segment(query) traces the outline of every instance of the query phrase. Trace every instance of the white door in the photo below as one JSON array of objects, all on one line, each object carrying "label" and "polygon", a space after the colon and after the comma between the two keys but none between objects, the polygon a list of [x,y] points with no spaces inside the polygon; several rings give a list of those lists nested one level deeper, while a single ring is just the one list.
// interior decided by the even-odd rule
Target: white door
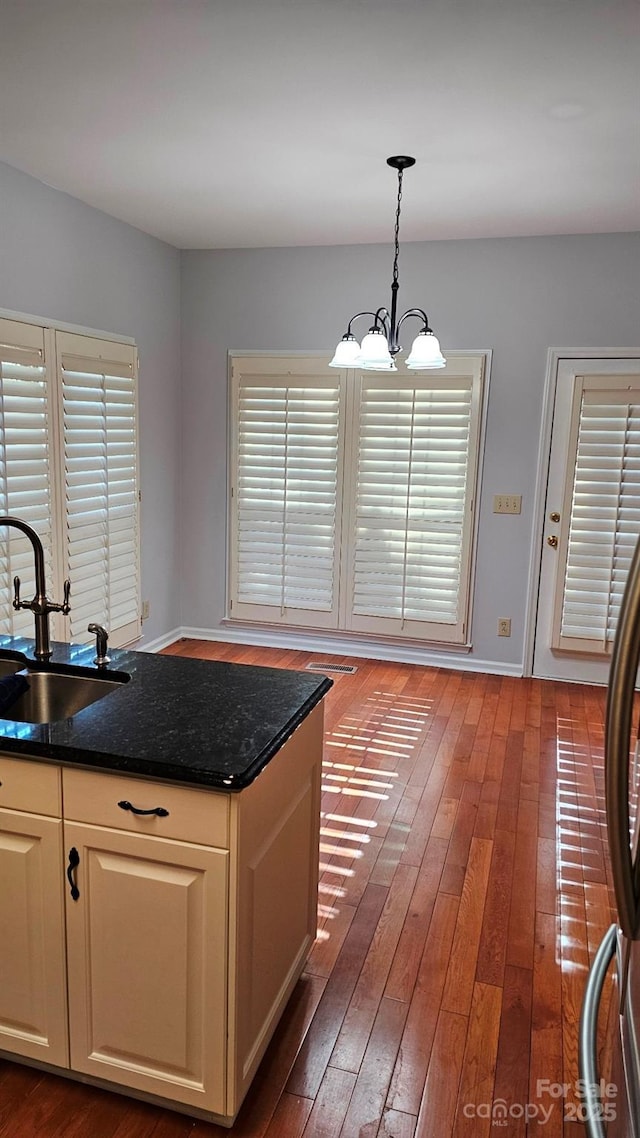
[{"label": "white door", "polygon": [[[629,474],[632,498],[640,487],[640,437],[636,438],[640,409],[640,359],[637,355],[617,358],[558,359],[555,371],[555,397],[548,401],[553,413],[544,513],[533,665],[533,675],[561,680],[607,683],[611,645],[611,630],[615,625],[616,607],[626,568],[626,552],[640,535],[640,511],[615,488],[615,477],[622,469]],[[603,535],[608,525],[623,526],[623,557],[613,547],[600,551],[599,510],[602,514]],[[611,480],[606,501],[598,491],[602,488],[590,482],[588,495],[584,491],[594,468],[596,482],[602,472]],[[614,587],[604,603],[598,589],[609,573]],[[605,629],[601,635],[588,626],[595,613]],[[578,570],[571,561],[581,562]],[[611,523],[612,513],[619,519]]]}]

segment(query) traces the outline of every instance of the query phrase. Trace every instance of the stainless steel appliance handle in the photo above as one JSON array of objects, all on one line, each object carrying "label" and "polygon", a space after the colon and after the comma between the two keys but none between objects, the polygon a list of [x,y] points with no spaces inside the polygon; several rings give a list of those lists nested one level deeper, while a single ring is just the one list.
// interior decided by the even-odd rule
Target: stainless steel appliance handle
[{"label": "stainless steel appliance handle", "polygon": [[605,773],[608,840],[613,873],[615,895],[620,927],[627,938],[634,939],[638,934],[638,898],[634,881],[630,839],[629,795],[629,760],[631,728],[636,678],[640,656],[640,540],[635,549],[623,598],[615,636],[610,672],[605,723]]},{"label": "stainless steel appliance handle", "polygon": [[602,1105],[598,1094],[599,1080],[597,1056],[597,1037],[598,1013],[604,982],[611,960],[615,954],[616,948],[617,926],[613,923],[606,933],[600,945],[588,976],[582,1004],[579,1029],[579,1067],[580,1077],[583,1082],[583,1093],[585,1112],[585,1125],[587,1138],[606,1138],[606,1131],[604,1126]]}]

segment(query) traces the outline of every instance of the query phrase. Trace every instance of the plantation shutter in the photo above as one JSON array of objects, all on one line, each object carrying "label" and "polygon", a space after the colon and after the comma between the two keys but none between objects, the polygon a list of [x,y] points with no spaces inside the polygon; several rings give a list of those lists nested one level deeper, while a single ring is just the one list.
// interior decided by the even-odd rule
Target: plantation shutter
[{"label": "plantation shutter", "polygon": [[70,626],[71,641],[87,642],[91,637],[86,628],[94,621],[107,627],[112,646],[124,645],[139,636],[139,552],[135,349],[131,346],[68,333],[56,333],[62,392],[62,427],[64,458],[65,544],[67,571],[72,583]]},{"label": "plantation shutter", "polygon": [[611,649],[630,562],[640,531],[640,376],[577,377],[573,407],[570,451],[565,491],[564,521],[559,544],[559,565],[553,639],[553,647],[603,654]]},{"label": "plantation shutter", "polygon": [[233,360],[233,379],[235,420],[232,535],[231,540],[231,608],[232,616],[278,623],[336,627],[338,612],[337,586],[340,526],[341,374],[321,375],[318,361],[296,361],[259,360],[248,357]]},{"label": "plantation shutter", "polygon": [[[45,336],[43,328],[0,318],[0,514],[18,517],[35,529],[43,544],[49,589],[52,577],[52,477],[49,439],[51,422],[49,378],[45,366]],[[25,610],[17,612],[12,607],[14,575],[21,578],[21,598],[29,601],[35,592],[33,549],[29,540],[16,529],[0,526],[0,633],[34,637],[33,613]]]},{"label": "plantation shutter", "polygon": [[366,373],[361,377],[358,417],[357,464],[352,535],[350,629],[458,643],[465,640],[474,488],[477,459],[478,410],[480,395],[481,363],[478,358],[467,374],[455,374],[456,363],[448,364],[450,373],[373,377]]}]

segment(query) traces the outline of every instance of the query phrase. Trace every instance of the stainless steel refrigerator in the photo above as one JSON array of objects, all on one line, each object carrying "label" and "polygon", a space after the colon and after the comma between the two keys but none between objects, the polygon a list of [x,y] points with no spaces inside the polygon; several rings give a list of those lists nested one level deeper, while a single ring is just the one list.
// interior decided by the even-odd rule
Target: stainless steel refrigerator
[{"label": "stainless steel refrigerator", "polygon": [[[607,698],[605,734],[605,776],[607,829],[618,921],[610,926],[598,950],[587,981],[581,1014],[579,1064],[583,1095],[583,1113],[587,1138],[640,1138],[640,810],[638,806],[640,782],[640,749],[636,687],[640,654],[640,541],[634,554],[620,612],[612,657]],[[604,1037],[598,1047],[598,1014],[607,974],[611,967],[615,979]]]}]

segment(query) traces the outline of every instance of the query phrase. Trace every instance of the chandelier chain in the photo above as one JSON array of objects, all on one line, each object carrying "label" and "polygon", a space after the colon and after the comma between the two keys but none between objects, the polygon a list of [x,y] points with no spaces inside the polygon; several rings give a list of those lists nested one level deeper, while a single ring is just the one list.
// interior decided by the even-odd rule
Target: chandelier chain
[{"label": "chandelier chain", "polygon": [[398,184],[397,205],[394,236],[395,246],[395,252],[393,270],[393,283],[398,285],[399,237],[399,229],[402,193],[402,189],[403,169],[398,169]]}]

